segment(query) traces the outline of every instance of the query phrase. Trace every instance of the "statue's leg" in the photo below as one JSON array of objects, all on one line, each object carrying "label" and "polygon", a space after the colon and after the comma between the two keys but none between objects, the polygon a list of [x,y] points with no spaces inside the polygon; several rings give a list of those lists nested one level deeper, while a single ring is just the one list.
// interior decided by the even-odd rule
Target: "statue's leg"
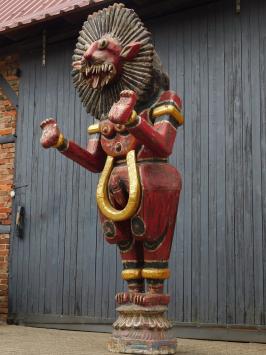
[{"label": "statue's leg", "polygon": [[[180,175],[175,168],[167,164],[150,164],[140,166],[140,174],[143,188],[141,205],[137,215],[132,218],[131,223],[131,231],[137,240],[142,240],[143,245],[144,261],[142,272],[142,276],[147,282],[147,286],[146,293],[135,298],[135,303],[144,305],[151,304],[169,304],[169,296],[164,294],[163,286],[165,280],[169,278],[170,272],[168,265],[174,232],[178,204],[181,187],[181,179]],[[153,176],[152,181],[149,176]]]},{"label": "statue's leg", "polygon": [[[144,219],[145,215],[141,216],[141,210],[139,215],[132,219],[132,228],[133,232],[138,233],[141,229],[141,224],[145,225],[146,230],[142,237],[138,236],[138,239],[143,238],[143,250],[144,262],[141,273],[142,277],[146,280],[147,284],[146,293],[142,295],[135,295],[134,303],[142,305],[163,304],[169,304],[169,296],[164,294],[164,281],[170,277],[170,271],[168,265],[175,225],[176,211],[176,202],[169,200],[172,195],[172,191],[170,192],[165,191],[162,195],[157,194],[156,198],[158,203],[156,206],[158,206],[156,218],[154,215],[154,222],[149,224],[147,220]],[[164,220],[164,223],[160,225],[159,220]],[[145,201],[147,196],[143,196]],[[164,202],[168,200],[168,205]]]},{"label": "statue's leg", "polygon": [[168,304],[169,300],[169,296],[164,294],[164,281],[170,277],[170,271],[168,263],[170,255],[175,225],[174,221],[176,216],[170,213],[169,214],[167,219],[167,223],[164,230],[159,236],[145,240],[144,245],[144,267],[142,272],[142,276],[146,279],[147,285],[147,294],[152,295],[155,303],[157,302],[161,304]]},{"label": "statue's leg", "polygon": [[126,303],[129,301],[131,293],[140,293],[144,291],[144,281],[142,275],[142,270],[144,262],[143,259],[143,248],[142,243],[135,240],[131,233],[130,221],[118,222],[114,222],[108,219],[100,213],[101,222],[104,236],[107,242],[111,244],[117,244],[119,249],[123,265],[122,278],[127,281],[128,287],[128,292],[121,292],[116,295],[116,301],[119,303]]},{"label": "statue's leg", "polygon": [[[101,216],[105,238],[110,243],[116,243],[120,251],[123,266],[122,277],[128,284],[128,292],[125,292],[117,294],[116,299],[118,303],[123,303],[128,302],[130,294],[135,293],[140,293],[144,291],[144,281],[141,274],[143,265],[143,248],[142,243],[136,241],[131,232],[130,220],[119,222],[115,222],[108,220],[103,216]],[[124,208],[128,200],[128,174],[127,165],[114,168],[110,177],[108,185],[108,193],[111,204],[118,209]]]},{"label": "statue's leg", "polygon": [[[142,271],[144,262],[143,261],[143,248],[142,243],[138,242],[131,236],[130,242],[126,241],[118,244],[120,251],[121,256],[123,265],[122,278],[127,281],[128,287],[128,296],[127,301],[132,299],[133,295],[144,292],[144,280],[142,276]],[[117,296],[118,303],[121,303],[118,298]]]}]

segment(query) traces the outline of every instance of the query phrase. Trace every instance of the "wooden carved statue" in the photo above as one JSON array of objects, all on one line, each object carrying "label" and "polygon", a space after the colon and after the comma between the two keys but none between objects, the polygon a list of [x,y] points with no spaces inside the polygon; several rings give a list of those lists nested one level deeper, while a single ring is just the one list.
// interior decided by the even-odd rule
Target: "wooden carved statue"
[{"label": "wooden carved statue", "polygon": [[43,131],[41,143],[44,148],[54,147],[62,154],[92,172],[101,172],[96,194],[104,237],[110,244],[118,244],[123,265],[122,278],[128,283],[128,291],[116,294],[116,300],[119,305],[119,316],[114,325],[114,331],[108,346],[110,351],[144,354],[168,354],[176,352],[176,340],[169,335],[170,322],[163,315],[169,302],[169,295],[164,294],[163,288],[164,282],[171,275],[168,266],[181,186],[181,177],[177,170],[167,162],[172,151],[178,127],[184,122],[181,113],[181,100],[173,91],[169,91],[169,80],[163,70],[158,56],[151,41],[151,36],[133,10],[125,8],[123,4],[115,4],[88,16],[81,30],[73,57],[73,82],[88,113],[98,119],[99,123],[88,127],[89,139],[87,149],[82,148],[74,142],[65,138],[54,119],[46,119],[40,124]]}]

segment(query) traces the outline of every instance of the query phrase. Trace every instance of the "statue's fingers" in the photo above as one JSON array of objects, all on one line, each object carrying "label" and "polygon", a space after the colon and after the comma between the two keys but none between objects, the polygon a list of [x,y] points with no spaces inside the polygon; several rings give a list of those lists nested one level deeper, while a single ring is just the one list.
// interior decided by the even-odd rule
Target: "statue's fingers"
[{"label": "statue's fingers", "polygon": [[53,118],[48,118],[44,120],[43,120],[40,125],[41,128],[44,129],[44,127],[48,125],[53,124],[57,125],[57,123],[55,119]]}]

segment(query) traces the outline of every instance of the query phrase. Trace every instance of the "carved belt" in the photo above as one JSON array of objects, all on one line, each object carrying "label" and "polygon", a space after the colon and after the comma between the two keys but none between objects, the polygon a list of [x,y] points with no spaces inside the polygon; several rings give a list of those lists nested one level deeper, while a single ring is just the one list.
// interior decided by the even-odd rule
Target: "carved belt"
[{"label": "carved belt", "polygon": [[108,197],[108,184],[109,178],[113,169],[114,157],[108,156],[97,187],[96,196],[97,203],[100,210],[103,215],[109,219],[113,221],[123,221],[131,218],[135,214],[139,207],[140,201],[141,189],[138,171],[136,162],[135,151],[131,149],[127,154],[126,160],[128,169],[129,181],[129,196],[127,204],[124,209],[120,210],[115,209],[111,204]]}]

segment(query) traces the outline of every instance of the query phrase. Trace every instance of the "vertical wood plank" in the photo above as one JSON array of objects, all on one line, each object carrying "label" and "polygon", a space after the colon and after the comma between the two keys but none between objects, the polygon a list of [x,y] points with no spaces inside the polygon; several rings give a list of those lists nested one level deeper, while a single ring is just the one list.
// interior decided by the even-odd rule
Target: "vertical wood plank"
[{"label": "vertical wood plank", "polygon": [[261,50],[259,33],[260,29],[259,24],[260,12],[259,1],[257,0],[256,6],[251,6],[250,14],[251,18],[250,22],[251,36],[251,42],[250,46],[252,55],[250,59],[251,63],[251,89],[252,95],[251,110],[252,132],[252,150],[253,190],[253,215],[254,247],[256,251],[254,259],[254,274],[256,275],[255,282],[255,321],[258,325],[263,322],[262,312],[264,299],[263,290],[263,263],[261,250],[263,250],[262,235],[262,214],[261,175],[262,171],[261,164],[261,129],[260,82],[261,73],[260,72],[260,58],[259,51]]},{"label": "vertical wood plank", "polygon": [[[183,321],[184,315],[183,305],[184,301],[184,222],[184,193],[181,191],[174,239],[175,250],[173,251],[175,254],[175,264],[174,268],[175,272],[175,297],[172,299],[175,307],[175,319],[178,321]],[[184,58],[183,53],[184,51],[183,22],[181,18],[180,21],[175,21],[173,17],[172,21],[175,23],[176,40],[176,44],[174,53],[170,52],[170,68],[172,67],[171,63],[175,63],[175,70],[176,74],[172,76],[170,71],[170,76],[172,78],[172,85],[175,85],[175,89],[183,101],[184,99]],[[184,176],[184,128],[183,126],[178,129],[177,133],[175,149],[176,153],[176,164],[177,168],[181,174],[183,182]],[[170,49],[173,48],[171,44]]]},{"label": "vertical wood plank", "polygon": [[[169,265],[171,270],[176,270],[176,272],[171,274],[171,277],[169,281],[169,291],[171,295],[171,300],[169,310],[169,318],[174,319],[183,320],[183,227],[182,218],[180,218],[180,206],[175,231],[172,247],[172,251]],[[167,23],[165,27],[167,28],[169,34],[168,47],[168,73],[170,80],[170,89],[176,91],[181,98],[183,98],[183,54],[181,49],[183,45],[182,37],[183,38],[182,24],[178,21],[177,23],[172,17]],[[170,162],[178,167],[178,169],[182,176],[183,172],[183,145],[180,140],[183,140],[183,126],[180,130],[178,128],[176,140]],[[180,205],[183,204],[184,199],[181,192]],[[158,42],[163,40],[161,37]]]},{"label": "vertical wood plank", "polygon": [[26,114],[26,118],[25,122],[26,130],[25,134],[26,138],[24,150],[26,154],[24,162],[26,171],[25,172],[25,178],[27,186],[24,197],[23,206],[25,206],[25,223],[23,243],[22,245],[23,251],[22,268],[23,272],[22,277],[21,305],[22,313],[27,313],[28,309],[28,295],[30,276],[31,271],[29,267],[30,264],[31,248],[30,221],[31,221],[31,200],[32,178],[31,173],[32,151],[33,124],[34,102],[35,78],[35,64],[33,58],[30,58],[27,63],[28,69],[27,85],[28,87],[28,95],[25,99]]},{"label": "vertical wood plank", "polygon": [[[56,314],[63,314],[63,298],[64,276],[65,241],[65,237],[66,231],[65,227],[66,221],[66,212],[65,210],[67,194],[66,183],[66,160],[59,154],[57,154],[57,159],[61,160],[56,174],[57,176],[57,186],[56,186],[58,197],[58,234],[57,273],[56,296]],[[69,50],[64,48],[62,49],[63,53],[61,67],[62,74],[58,81],[58,113],[56,118],[59,126],[62,131],[65,132],[65,122],[68,118],[68,112],[69,90],[68,82],[69,60],[70,59]]]},{"label": "vertical wood plank", "polygon": [[209,5],[208,14],[208,69],[209,83],[208,87],[209,107],[209,175],[208,179],[209,183],[209,259],[209,322],[214,321],[216,324],[217,318],[217,222],[216,218],[217,212],[217,177],[216,173],[217,155],[217,148],[216,144],[217,140],[217,99],[218,101],[217,92],[216,63],[215,60],[215,50],[216,40],[215,36],[216,32],[215,9],[214,5]]},{"label": "vertical wood plank", "polygon": [[97,287],[99,281],[96,277],[97,257],[99,251],[98,248],[98,240],[101,241],[103,237],[99,239],[97,235],[97,208],[95,202],[95,194],[96,182],[97,176],[90,174],[88,182],[89,192],[90,190],[89,211],[89,215],[87,229],[88,237],[90,245],[88,252],[88,259],[90,262],[88,272],[88,297],[87,301],[88,315],[95,316],[95,304],[97,296],[95,291]]},{"label": "vertical wood plank", "polygon": [[[79,211],[78,206],[79,200],[78,202],[79,194],[78,195],[79,187],[79,181],[80,167],[75,163],[73,164],[72,187],[71,185],[72,193],[72,200],[71,213],[69,217],[71,225],[70,246],[70,258],[69,281],[69,314],[75,315],[76,289],[77,267],[77,258],[78,236],[78,227],[77,223],[78,219],[78,213],[73,213],[73,211]],[[70,93],[71,103],[69,115],[69,120],[73,120],[73,127],[70,134],[72,139],[79,144],[80,136],[80,121],[78,117],[79,112],[80,108],[76,104],[76,97],[75,92],[72,85],[70,87]]]},{"label": "vertical wood plank", "polygon": [[192,181],[192,162],[191,158],[192,154],[192,127],[191,123],[192,117],[192,101],[191,97],[192,85],[191,81],[192,75],[192,64],[191,59],[192,55],[191,40],[191,23],[188,19],[190,14],[186,14],[184,21],[184,58],[185,68],[184,79],[185,83],[184,90],[186,94],[184,101],[184,115],[186,118],[186,123],[184,127],[184,175],[183,192],[185,201],[184,204],[185,216],[184,225],[184,237],[185,235],[184,244],[184,322],[190,322],[192,318],[191,299],[192,285],[191,272],[192,258],[191,243],[192,239],[191,232],[191,226],[192,222],[191,209],[192,193],[191,189]]},{"label": "vertical wood plank", "polygon": [[234,28],[233,51],[233,68],[234,72],[233,79],[234,85],[233,90],[234,124],[234,169],[235,173],[234,180],[235,198],[234,202],[235,216],[235,264],[236,282],[235,286],[236,290],[236,322],[240,324],[244,323],[245,308],[243,294],[244,296],[244,262],[243,223],[243,208],[239,208],[239,206],[243,206],[244,201],[243,196],[243,138],[242,131],[243,133],[242,108],[242,97],[241,92],[242,88],[241,67],[241,33],[240,18],[234,18]]},{"label": "vertical wood plank", "polygon": [[39,235],[37,225],[39,218],[37,211],[38,192],[39,168],[39,133],[40,128],[38,122],[39,107],[36,105],[40,91],[39,83],[40,77],[40,65],[36,61],[34,53],[34,66],[32,66],[32,70],[34,70],[34,74],[35,80],[31,82],[34,91],[29,99],[32,103],[33,107],[32,117],[33,119],[32,124],[33,128],[32,149],[32,155],[30,171],[31,177],[31,185],[30,185],[28,209],[30,205],[29,237],[30,239],[30,257],[28,261],[29,265],[29,276],[28,299],[28,303],[27,312],[32,313],[38,308],[35,300],[38,294],[37,282],[39,269]]},{"label": "vertical wood plank", "polygon": [[215,59],[216,73],[217,99],[216,113],[217,131],[216,138],[217,136],[216,147],[217,145],[216,179],[217,183],[216,188],[217,199],[216,203],[217,209],[216,215],[217,225],[217,322],[221,324],[226,324],[226,264],[225,235],[225,193],[226,195],[225,186],[225,109],[224,88],[225,82],[224,78],[225,74],[224,61],[224,28],[223,5],[220,1],[215,10],[216,31],[215,34]]},{"label": "vertical wood plank", "polygon": [[[63,157],[62,158],[65,163],[66,180],[65,185],[66,190],[62,191],[64,195],[68,190],[65,200],[65,228],[64,251],[64,260],[63,295],[63,312],[66,312],[66,314],[70,314],[70,291],[71,275],[71,249],[72,237],[76,238],[75,234],[73,237],[72,219],[73,209],[73,182],[72,184],[73,176],[73,172],[75,168],[75,164],[67,159]],[[71,79],[69,76],[69,71],[70,53],[67,57],[66,69],[68,74],[66,79],[65,86],[67,91],[67,95],[65,105],[66,107],[64,121],[64,131],[68,139],[74,139],[74,122],[75,118],[74,113],[74,104],[75,100],[73,96],[73,92]]]},{"label": "vertical wood plank", "polygon": [[244,215],[244,232],[243,236],[244,244],[244,258],[245,266],[244,270],[245,282],[245,293],[243,294],[245,305],[245,321],[248,325],[254,323],[254,277],[255,279],[253,264],[254,266],[253,216],[252,187],[253,183],[252,160],[252,131],[251,108],[251,102],[252,98],[250,78],[251,73],[250,60],[251,56],[250,37],[250,2],[244,1],[242,4],[241,29],[242,33],[242,80],[243,124],[243,153],[244,203],[243,207]]},{"label": "vertical wood plank", "polygon": [[192,271],[192,313],[191,311],[192,322],[196,322],[199,320],[200,290],[200,265],[201,267],[200,258],[200,245],[201,237],[199,232],[200,230],[200,157],[201,150],[200,131],[200,98],[199,94],[200,90],[200,65],[199,61],[200,53],[200,32],[198,29],[200,24],[199,17],[197,17],[192,19],[192,31],[191,46],[192,50],[191,57],[192,55],[191,64],[192,75],[191,92],[191,115],[192,143],[192,155],[190,159],[192,160],[192,169],[191,190],[192,198],[191,205],[192,221],[191,231],[192,235],[191,239]]},{"label": "vertical wood plank", "polygon": [[235,276],[235,241],[234,233],[235,219],[234,196],[234,163],[233,159],[234,149],[234,114],[233,110],[234,106],[234,83],[233,79],[234,75],[233,62],[233,40],[232,35],[234,31],[233,27],[232,4],[228,1],[224,10],[224,17],[226,18],[225,35],[225,146],[226,164],[225,168],[226,190],[225,202],[226,206],[225,235],[226,233],[226,265],[227,283],[226,287],[227,297],[227,323],[235,323]]},{"label": "vertical wood plank", "polygon": [[[43,218],[42,209],[44,176],[43,169],[44,166],[42,150],[39,143],[40,133],[40,129],[39,125],[41,120],[45,118],[43,115],[44,111],[45,99],[46,94],[44,89],[46,84],[46,72],[39,61],[36,62],[36,94],[35,98],[36,112],[35,121],[36,137],[35,135],[37,154],[36,152],[37,172],[36,171],[37,176],[33,180],[33,182],[36,178],[35,185],[35,203],[33,207],[35,210],[35,219],[32,228],[33,238],[35,238],[35,267],[33,271],[34,287],[33,300],[34,298],[32,313],[38,313],[39,309],[41,288],[41,281],[46,271],[41,268],[42,256],[42,247],[43,237],[42,232]],[[37,60],[35,52],[35,61]]]},{"label": "vertical wood plank", "polygon": [[[53,313],[56,308],[56,288],[55,286],[57,282],[56,278],[57,274],[55,271],[57,267],[57,234],[58,222],[56,225],[55,221],[58,220],[58,192],[55,185],[57,177],[56,170],[57,172],[56,156],[57,152],[53,149],[49,149],[49,163],[48,167],[49,173],[47,182],[48,186],[48,195],[47,206],[48,210],[47,231],[46,258],[46,268],[45,291],[45,298],[44,303],[45,313]],[[57,118],[58,79],[60,63],[60,55],[59,48],[52,47],[48,52],[47,64],[47,89],[46,104],[47,116]]]},{"label": "vertical wood plank", "polygon": [[208,153],[209,141],[209,119],[208,115],[209,111],[208,94],[208,17],[202,13],[200,27],[200,94],[199,92],[200,100],[200,117],[201,121],[200,130],[201,145],[200,150],[201,155],[200,164],[201,183],[200,186],[200,220],[201,220],[199,232],[201,236],[201,263],[200,270],[201,268],[200,283],[200,313],[199,320],[203,323],[207,322],[209,318],[208,311],[209,313],[209,251],[209,227],[208,229],[209,221],[209,201],[208,197],[209,193],[208,159],[209,157]]},{"label": "vertical wood plank", "polygon": [[[48,188],[47,184],[48,176],[48,169],[47,169],[49,158],[47,152],[41,149],[40,152],[40,163],[41,175],[42,179],[39,183],[40,201],[39,207],[40,209],[39,234],[40,251],[39,255],[40,261],[39,273],[39,277],[38,310],[39,313],[44,313],[45,284],[46,272],[46,257],[47,229],[47,225],[46,221],[47,217],[47,206]],[[42,79],[40,85],[41,94],[39,97],[38,105],[40,109],[40,120],[41,120],[47,117],[46,110],[46,101],[47,79],[47,67],[41,67],[41,71]]]},{"label": "vertical wood plank", "polygon": [[265,199],[266,193],[266,63],[266,26],[264,21],[266,14],[266,5],[264,1],[260,1],[260,66],[260,79],[261,89],[260,93],[261,107],[261,166],[262,170],[261,179],[262,189],[261,193],[262,203],[262,229],[263,247],[262,251],[263,259],[263,292],[264,306],[261,318],[262,325],[266,323],[266,302],[265,298],[266,292],[266,197]]}]

